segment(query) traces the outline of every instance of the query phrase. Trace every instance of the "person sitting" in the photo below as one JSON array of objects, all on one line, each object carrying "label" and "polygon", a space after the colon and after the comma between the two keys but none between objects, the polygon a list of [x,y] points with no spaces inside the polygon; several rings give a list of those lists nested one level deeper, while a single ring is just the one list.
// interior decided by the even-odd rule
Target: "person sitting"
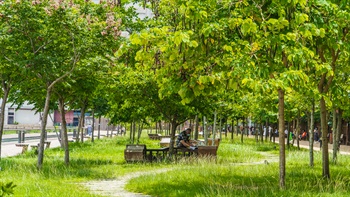
[{"label": "person sitting", "polygon": [[190,139],[191,129],[189,128],[187,128],[178,135],[176,143],[177,147],[182,148],[187,148],[192,150],[196,149],[195,145],[195,141],[191,140]]},{"label": "person sitting", "polygon": [[306,141],[307,133],[304,129],[302,135],[299,135],[299,140],[301,140],[305,139]]}]

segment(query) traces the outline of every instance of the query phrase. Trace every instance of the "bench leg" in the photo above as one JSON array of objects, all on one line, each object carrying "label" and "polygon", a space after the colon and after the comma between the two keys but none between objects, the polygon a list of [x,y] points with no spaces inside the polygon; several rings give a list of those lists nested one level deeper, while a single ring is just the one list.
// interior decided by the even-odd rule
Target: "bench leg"
[{"label": "bench leg", "polygon": [[26,152],[28,150],[28,146],[23,146],[22,149],[22,154]]}]

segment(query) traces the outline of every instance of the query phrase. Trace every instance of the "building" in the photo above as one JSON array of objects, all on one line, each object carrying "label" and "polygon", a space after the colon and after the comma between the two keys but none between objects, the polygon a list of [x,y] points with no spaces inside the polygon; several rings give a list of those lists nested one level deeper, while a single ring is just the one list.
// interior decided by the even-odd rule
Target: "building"
[{"label": "building", "polygon": [[[9,129],[21,127],[22,128],[24,127],[39,128],[41,127],[42,113],[43,112],[38,112],[34,109],[34,105],[28,104],[26,101],[24,104],[19,107],[16,105],[12,103],[8,103],[5,105],[4,124],[4,129]],[[47,127],[51,127],[54,126],[53,118],[53,114],[50,114],[50,115],[47,121]],[[0,104],[2,103],[2,99],[0,99]],[[52,119],[50,117],[51,115]]]}]

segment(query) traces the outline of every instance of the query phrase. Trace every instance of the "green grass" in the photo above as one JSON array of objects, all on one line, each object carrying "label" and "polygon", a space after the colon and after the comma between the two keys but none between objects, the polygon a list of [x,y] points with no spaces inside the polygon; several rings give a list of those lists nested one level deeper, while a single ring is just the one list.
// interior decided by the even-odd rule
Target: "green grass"
[{"label": "green grass", "polygon": [[[270,143],[257,144],[253,139],[245,139],[243,145],[237,140],[233,142],[223,139],[218,150],[217,160],[203,159],[194,159],[182,160],[176,163],[126,163],[124,159],[124,152],[125,146],[128,142],[128,136],[122,137],[118,136],[114,138],[106,138],[98,140],[94,143],[88,142],[82,143],[70,143],[70,166],[66,167],[63,160],[64,154],[60,148],[48,149],[45,153],[43,169],[39,172],[36,168],[37,156],[31,151],[25,154],[1,160],[0,182],[8,183],[12,181],[16,184],[14,196],[40,196],[45,197],[98,196],[88,192],[82,183],[91,180],[113,179],[131,173],[139,171],[150,171],[158,169],[168,169],[167,172],[157,174],[143,175],[130,181],[126,186],[127,190],[145,193],[154,196],[290,196],[349,196],[350,176],[349,166],[350,156],[339,156],[337,165],[330,164],[331,174],[331,181],[322,179],[321,156],[319,152],[315,152],[315,168],[308,167],[308,151],[298,151],[294,147],[286,151],[286,181],[287,189],[283,191],[279,189],[278,145]],[[139,144],[146,144],[148,148],[159,148],[158,140],[148,140],[145,133]],[[269,165],[264,164],[263,160],[269,160]]]}]

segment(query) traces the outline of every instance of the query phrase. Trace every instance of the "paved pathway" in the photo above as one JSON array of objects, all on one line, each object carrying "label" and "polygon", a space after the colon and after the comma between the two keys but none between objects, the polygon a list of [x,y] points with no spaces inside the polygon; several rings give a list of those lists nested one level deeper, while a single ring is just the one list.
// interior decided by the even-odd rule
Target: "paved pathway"
[{"label": "paved pathway", "polygon": [[[340,145],[340,154],[350,155],[350,146],[346,145]],[[304,148],[309,149],[309,141],[303,140],[298,142],[300,143],[299,144],[300,148]],[[321,150],[319,142],[314,142],[314,146],[313,147],[314,151],[319,151]],[[328,143],[328,147],[330,153],[331,152],[333,151],[333,144]],[[275,143],[279,143],[279,139],[277,137],[275,140]],[[295,139],[294,144],[294,146],[297,146],[297,142]]]},{"label": "paved pathway", "polygon": [[[5,134],[7,135],[3,135],[3,141],[1,147],[1,158],[5,157],[14,156],[22,153],[22,147],[18,147],[14,145],[19,142],[18,141],[8,141],[5,139],[13,138],[17,138],[18,140],[18,134]],[[55,132],[51,132],[46,135],[51,136],[55,136],[53,137],[49,137],[48,136],[47,141],[51,141],[50,147],[52,148],[61,146],[60,145],[60,143],[57,137]],[[38,144],[40,140],[38,139],[29,139],[31,140],[27,140],[23,143],[29,144],[28,150],[30,150],[30,145],[36,145]],[[40,136],[40,133],[29,133],[25,134],[26,138],[32,137],[36,136],[36,137]],[[105,136],[108,132],[101,130],[100,133],[101,137]],[[97,139],[97,131],[95,131],[95,139]],[[72,133],[68,133],[70,134],[69,139],[71,139]],[[86,139],[87,138],[83,139],[86,140]]]},{"label": "paved pathway", "polygon": [[89,189],[92,193],[105,196],[116,197],[149,197],[151,196],[147,195],[136,193],[129,192],[124,189],[125,186],[130,179],[138,177],[144,175],[160,173],[168,171],[170,169],[158,169],[158,170],[142,172],[138,172],[130,173],[127,175],[117,178],[119,179],[111,180],[100,180],[92,181],[85,183],[84,184],[85,187],[89,188]]}]

